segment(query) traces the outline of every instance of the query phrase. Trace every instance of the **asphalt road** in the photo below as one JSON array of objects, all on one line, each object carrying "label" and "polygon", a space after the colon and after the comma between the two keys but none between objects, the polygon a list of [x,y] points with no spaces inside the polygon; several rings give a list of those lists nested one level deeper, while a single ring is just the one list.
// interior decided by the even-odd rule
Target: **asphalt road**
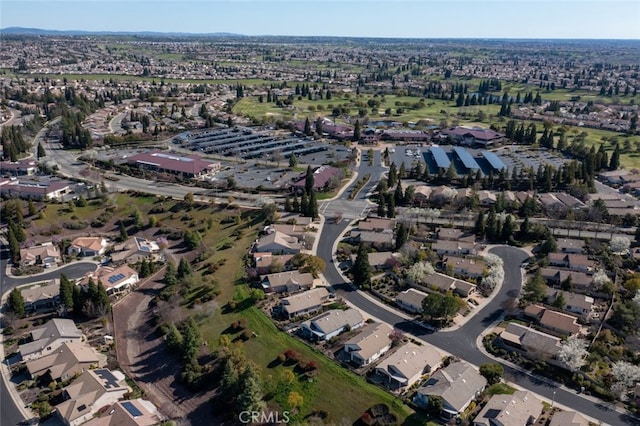
[{"label": "asphalt road", "polygon": [[[55,278],[59,278],[61,273],[65,273],[70,278],[79,278],[88,272],[96,269],[96,264],[92,262],[76,262],[46,273],[35,276],[15,277],[6,276],[6,268],[7,262],[6,255],[7,251],[2,248],[0,263],[0,295],[1,295],[17,286],[29,283],[47,281]],[[9,393],[4,380],[0,380],[0,425],[4,426],[15,425],[19,424],[24,419],[19,409],[15,404]]]}]

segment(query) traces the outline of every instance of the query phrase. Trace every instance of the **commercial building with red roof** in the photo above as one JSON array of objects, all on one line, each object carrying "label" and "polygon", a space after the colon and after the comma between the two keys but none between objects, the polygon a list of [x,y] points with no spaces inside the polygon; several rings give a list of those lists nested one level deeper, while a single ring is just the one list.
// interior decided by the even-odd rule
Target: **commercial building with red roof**
[{"label": "commercial building with red roof", "polygon": [[181,156],[174,153],[157,151],[136,154],[128,158],[129,163],[143,169],[173,174],[186,178],[193,178],[212,173],[220,169],[221,165],[217,162],[203,159],[199,156],[195,155]]}]

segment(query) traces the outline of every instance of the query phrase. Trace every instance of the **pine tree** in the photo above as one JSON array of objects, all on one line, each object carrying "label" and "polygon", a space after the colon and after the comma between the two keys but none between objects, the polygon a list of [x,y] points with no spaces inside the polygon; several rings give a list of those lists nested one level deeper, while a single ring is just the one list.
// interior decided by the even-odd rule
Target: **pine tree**
[{"label": "pine tree", "polygon": [[307,194],[310,194],[311,192],[314,188],[314,177],[312,169],[310,165],[309,164],[306,171],[305,180],[305,189]]},{"label": "pine tree", "polygon": [[[386,202],[384,194],[380,194],[378,198],[378,202],[377,215],[382,218],[387,216],[386,215]],[[640,233],[638,239],[639,241],[640,239]],[[640,229],[640,227],[637,228]]]},{"label": "pine tree", "polygon": [[397,231],[396,234],[396,250],[399,250],[408,240],[409,230],[408,226],[403,223],[399,223]]},{"label": "pine tree", "polygon": [[304,134],[308,136],[312,135],[311,134],[311,127],[310,122],[308,116],[305,120],[304,127]]},{"label": "pine tree", "polygon": [[613,171],[618,169],[620,165],[620,148],[618,143],[616,143],[615,147],[610,160],[609,166],[609,170]]},{"label": "pine tree", "polygon": [[354,128],[353,139],[351,139],[355,142],[359,142],[361,138],[361,128],[359,120],[356,120],[356,122]]},{"label": "pine tree", "polygon": [[292,211],[295,212],[299,213],[300,211],[300,204],[296,193],[294,193],[292,204]]},{"label": "pine tree", "polygon": [[308,211],[308,216],[314,219],[318,217],[319,215],[318,203],[317,201],[316,194],[314,190],[313,189],[310,193]]},{"label": "pine tree", "polygon": [[239,386],[240,390],[237,408],[239,412],[256,412],[260,413],[265,409],[266,405],[263,399],[264,397],[259,374],[256,367],[250,363],[247,366],[239,378]]},{"label": "pine tree", "polygon": [[394,218],[395,216],[395,201],[392,193],[386,193],[385,196],[387,217],[390,218]]},{"label": "pine tree", "polygon": [[14,313],[17,317],[22,318],[25,316],[25,302],[23,297],[20,291],[15,287],[9,294],[8,306],[10,311]]},{"label": "pine tree", "polygon": [[482,210],[479,213],[474,227],[475,235],[479,237],[484,237],[485,231],[486,231],[486,227],[484,213]]},{"label": "pine tree", "polygon": [[354,284],[359,288],[371,288],[371,273],[370,266],[368,258],[368,252],[365,244],[361,242],[359,246],[356,258],[352,269],[354,278]]},{"label": "pine tree", "polygon": [[40,159],[45,157],[46,156],[46,152],[43,147],[41,143],[38,143],[37,150],[37,159],[40,160]]},{"label": "pine tree", "polygon": [[128,233],[125,226],[123,221],[121,219],[119,222],[119,239],[120,241],[124,241],[128,239]]},{"label": "pine tree", "polygon": [[192,268],[189,262],[186,258],[182,257],[180,260],[177,271],[177,275],[176,276],[178,279],[182,279],[192,274]]},{"label": "pine tree", "polygon": [[300,208],[300,212],[303,216],[307,216],[309,206],[307,193],[304,189],[301,197]]},{"label": "pine tree", "polygon": [[73,300],[74,287],[73,283],[69,280],[65,274],[60,274],[60,286],[59,293],[61,302],[67,311],[73,310],[74,306],[74,298]]},{"label": "pine tree", "polygon": [[169,286],[175,285],[178,281],[178,279],[175,265],[172,260],[168,260],[166,264],[164,279],[163,280],[166,285]]}]

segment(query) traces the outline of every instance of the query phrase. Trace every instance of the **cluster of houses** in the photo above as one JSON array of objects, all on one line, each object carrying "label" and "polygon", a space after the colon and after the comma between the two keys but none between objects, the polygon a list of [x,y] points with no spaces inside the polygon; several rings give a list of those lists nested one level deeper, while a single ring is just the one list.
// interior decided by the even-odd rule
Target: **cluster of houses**
[{"label": "cluster of houses", "polygon": [[[19,345],[19,352],[31,379],[36,379],[44,376],[51,382],[67,384],[62,390],[62,402],[55,406],[55,413],[60,422],[68,426],[84,424],[94,426],[118,426],[122,425],[145,426],[156,424],[163,420],[155,406],[151,403],[142,399],[124,400],[132,389],[126,384],[125,377],[120,371],[113,371],[106,368],[106,356],[98,352],[86,342],[86,338],[72,320],[56,318],[49,321],[42,326],[31,331],[27,342]],[[99,417],[94,417],[100,413],[104,414]]]},{"label": "cluster of houses", "polygon": [[[106,239],[102,237],[78,237],[72,241],[67,250],[68,254],[80,257],[92,257],[103,256],[109,251],[110,255],[108,264],[100,264],[96,270],[88,273],[78,281],[77,285],[87,285],[90,280],[102,284],[108,295],[114,295],[129,289],[138,283],[140,277],[137,271],[130,265],[143,261],[159,262],[163,260],[159,245],[155,242],[139,237],[131,237],[123,243],[113,245]],[[45,283],[24,288],[20,291],[25,301],[25,309],[27,313],[53,311],[60,305],[59,288],[58,279]],[[52,267],[62,262],[59,246],[49,242],[20,250],[21,266],[42,265],[46,267]]]},{"label": "cluster of houses", "polygon": [[583,253],[584,249],[584,240],[561,238],[557,240],[558,252],[548,253],[548,267],[541,268],[540,273],[549,286],[543,303],[537,303],[524,307],[523,316],[530,324],[509,323],[500,334],[500,339],[506,346],[534,359],[539,359],[554,363],[561,347],[561,341],[572,335],[585,336],[588,332],[588,324],[599,319],[597,299],[601,295],[593,282],[593,276],[599,264]]}]

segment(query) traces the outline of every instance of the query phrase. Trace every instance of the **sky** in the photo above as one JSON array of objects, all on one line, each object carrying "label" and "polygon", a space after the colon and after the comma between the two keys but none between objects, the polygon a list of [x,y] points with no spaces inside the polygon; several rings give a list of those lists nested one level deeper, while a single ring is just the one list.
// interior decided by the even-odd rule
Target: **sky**
[{"label": "sky", "polygon": [[0,29],[15,26],[45,29],[101,31],[144,31],[204,33],[225,32],[248,35],[345,36],[352,37],[454,38],[528,38],[640,39],[640,0],[601,0],[597,1],[573,0],[476,0],[279,0],[67,0],[0,0]]}]

